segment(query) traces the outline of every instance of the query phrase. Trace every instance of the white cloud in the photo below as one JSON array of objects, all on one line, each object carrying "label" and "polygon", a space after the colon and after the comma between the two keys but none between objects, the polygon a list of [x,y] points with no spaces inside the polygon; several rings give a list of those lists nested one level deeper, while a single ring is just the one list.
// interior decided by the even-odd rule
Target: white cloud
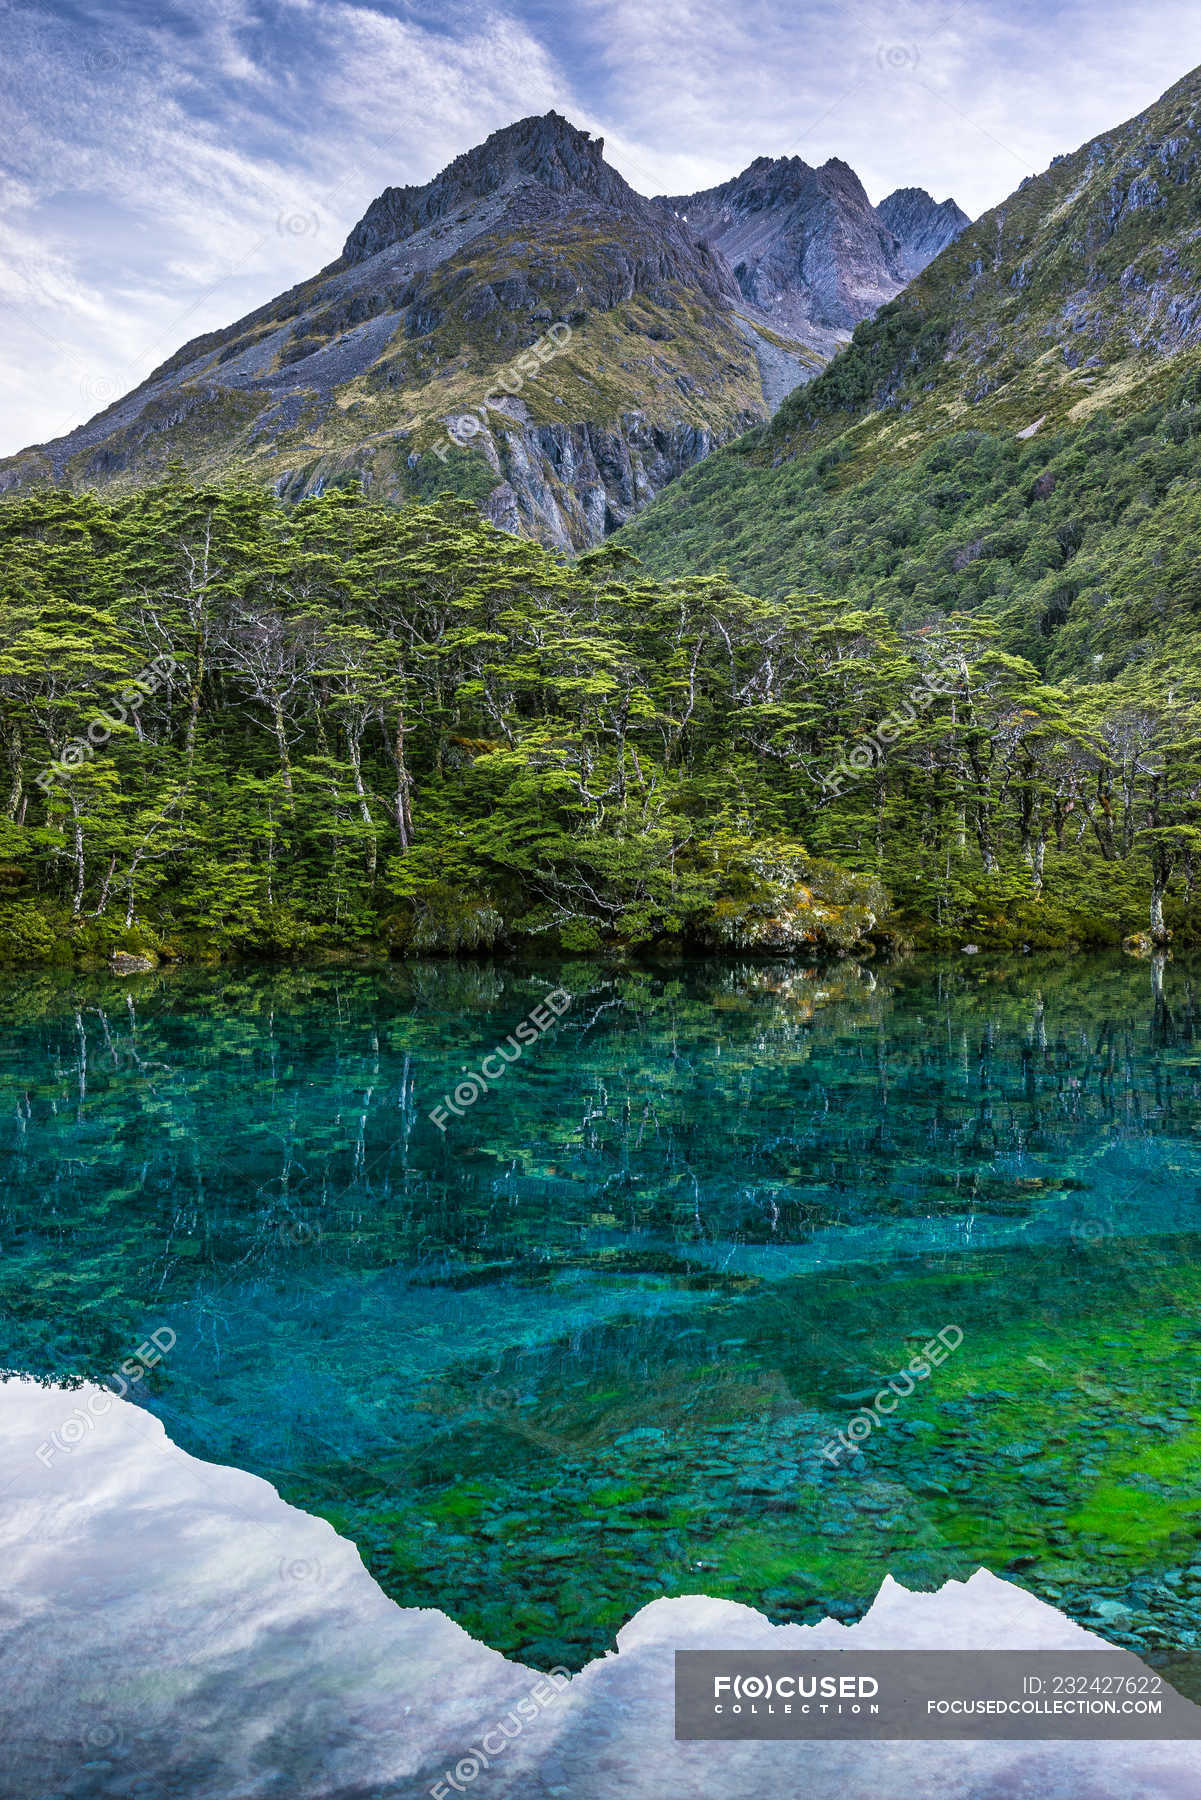
[{"label": "white cloud", "polygon": [[[291,2],[270,55],[250,53],[255,17],[239,3],[196,9],[190,34],[181,35],[164,13],[143,25],[132,12],[82,44],[48,14],[26,19],[10,47],[7,106],[20,116],[11,179],[0,195],[0,254],[2,453],[61,434],[97,410],[97,396],[126,391],[188,338],[223,325],[331,260],[372,197],[390,183],[425,179],[453,155],[519,114],[562,103],[561,84],[541,47],[511,18],[485,15],[454,40],[360,4]],[[31,357],[40,377],[26,379]]]},{"label": "white cloud", "polygon": [[608,142],[626,176],[675,193],[726,179],[760,154],[799,154],[813,164],[837,155],[854,166],[875,200],[898,185],[923,184],[942,199],[950,192],[973,213],[987,209],[1053,157],[1139,111],[1201,59],[1201,15],[1192,0],[1168,0],[1135,9],[1080,1],[1052,8],[1016,0],[965,0],[939,5],[927,0],[853,0],[847,5],[728,4],[728,0],[667,0],[651,9],[638,0],[579,0],[578,24],[604,71],[604,107],[611,126]]}]

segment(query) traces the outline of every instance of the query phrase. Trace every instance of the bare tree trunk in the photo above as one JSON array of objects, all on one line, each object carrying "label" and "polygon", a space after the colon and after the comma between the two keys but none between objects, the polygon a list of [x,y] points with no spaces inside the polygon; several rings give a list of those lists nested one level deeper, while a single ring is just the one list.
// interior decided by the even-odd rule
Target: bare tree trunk
[{"label": "bare tree trunk", "polygon": [[281,775],[286,801],[287,808],[290,813],[294,811],[294,800],[292,774],[287,739],[286,726],[282,707],[276,699],[272,706],[273,726],[277,741]]},{"label": "bare tree trunk", "polygon": [[376,878],[378,848],[376,832],[362,777],[360,734],[348,727],[346,735],[355,791],[359,801],[361,817],[369,832],[367,864],[367,873],[373,887]]},{"label": "bare tree trunk", "polygon": [[165,805],[146,830],[130,862],[125,879],[128,887],[128,901],[125,920],[126,929],[131,928],[134,920],[136,874],[149,849],[153,836],[159,825],[164,824],[169,812],[186,791],[186,780],[178,794]]},{"label": "bare tree trunk", "polygon": [[991,806],[977,800],[974,808],[975,818],[975,832],[982,861],[984,872],[991,875],[997,873],[999,867],[993,843]]},{"label": "bare tree trunk", "polygon": [[70,799],[73,816],[73,857],[75,873],[75,887],[73,896],[72,913],[75,918],[82,914],[86,868],[83,825],[77,797],[72,792]]},{"label": "bare tree trunk", "polygon": [[185,730],[184,748],[186,769],[190,777],[193,768],[203,680],[205,669],[205,660],[200,637],[198,633],[194,653],[193,676],[189,696],[189,707]]},{"label": "bare tree trunk", "polygon": [[273,883],[273,874],[275,854],[275,829],[273,815],[269,801],[267,810],[268,820],[268,831],[267,854],[265,867],[267,899],[268,906],[274,906]]},{"label": "bare tree trunk", "polygon": [[22,775],[22,741],[19,727],[14,727],[8,737],[8,754],[10,770],[10,786],[9,797],[6,809],[6,817],[10,820],[15,820],[21,800],[23,788]]},{"label": "bare tree trunk", "polygon": [[1095,835],[1105,861],[1115,861],[1117,855],[1114,834],[1114,819],[1112,801],[1113,786],[1111,778],[1102,770],[1097,777],[1097,803],[1100,817],[1096,812],[1090,814]]},{"label": "bare tree trunk", "polygon": [[405,758],[405,721],[403,708],[397,707],[394,732],[388,748],[396,770],[396,790],[393,817],[403,850],[409,848],[412,842],[411,785]]},{"label": "bare tree trunk", "polygon": [[106,910],[113,877],[117,866],[117,856],[113,855],[107,870],[103,878],[96,907],[90,917],[100,918]]},{"label": "bare tree trunk", "polygon": [[1022,854],[1031,872],[1033,895],[1040,896],[1043,884],[1043,872],[1045,856],[1045,838],[1043,829],[1041,801],[1036,797],[1032,797],[1028,787],[1023,793],[1021,803]]},{"label": "bare tree trunk", "polygon": [[1156,944],[1167,944],[1172,934],[1166,927],[1164,916],[1164,902],[1173,867],[1173,860],[1162,847],[1157,846],[1152,855],[1152,885],[1149,920],[1151,940]]}]

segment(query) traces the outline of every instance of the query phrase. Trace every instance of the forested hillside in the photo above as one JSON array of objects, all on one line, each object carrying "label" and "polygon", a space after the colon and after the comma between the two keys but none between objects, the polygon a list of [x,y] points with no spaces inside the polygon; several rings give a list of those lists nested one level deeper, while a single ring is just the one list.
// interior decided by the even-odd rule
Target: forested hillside
[{"label": "forested hillside", "polygon": [[322,950],[409,953],[509,946],[866,953],[876,942],[1108,943],[1141,926],[1192,935],[1192,884],[1201,836],[1201,707],[1170,648],[1155,649],[1109,684],[1055,685],[1000,644],[1001,626],[981,613],[907,627],[836,597],[751,598],[718,577],[652,580],[616,545],[568,564],[533,544],[497,533],[463,500],[388,509],[350,489],[287,508],[258,489],[196,487],[183,474],[117,501],[45,491],[0,507],[0,728],[5,775],[0,847],[0,955],[67,960],[119,951],[181,956]]},{"label": "forested hillside", "polygon": [[1161,653],[1192,659],[1201,625],[1201,589],[1195,548],[1201,531],[1201,358],[1191,356],[1163,365],[1156,395],[1142,390],[1136,409],[1098,412],[1083,422],[1029,437],[967,428],[940,434],[909,460],[859,457],[850,431],[797,458],[761,465],[754,437],[700,467],[621,539],[654,571],[727,572],[755,592],[771,596],[798,585],[841,596],[855,606],[878,605],[905,627],[933,626],[959,611],[996,627],[1006,648],[1024,656],[1051,676],[1104,681]]}]

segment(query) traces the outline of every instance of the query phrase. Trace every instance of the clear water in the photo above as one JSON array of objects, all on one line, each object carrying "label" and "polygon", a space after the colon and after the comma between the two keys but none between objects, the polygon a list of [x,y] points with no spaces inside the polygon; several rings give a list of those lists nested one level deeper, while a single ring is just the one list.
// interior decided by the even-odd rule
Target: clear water
[{"label": "clear water", "polygon": [[[353,1538],[379,1582],[403,1604],[438,1605],[495,1646],[530,1662],[583,1662],[644,1602],[662,1593],[708,1592],[756,1604],[776,1619],[858,1615],[887,1570],[921,1588],[987,1565],[1163,1663],[1192,1644],[1201,1577],[1201,1073],[1197,986],[1187,964],[981,958],[870,969],[698,964],[628,972],[591,964],[183,971],[134,978],[27,976],[0,987],[0,1354],[6,1367],[56,1377],[118,1371],[155,1330],[178,1341],[131,1389],[193,1454],[252,1470]],[[429,1112],[558,985],[573,1004],[477,1101],[439,1130]],[[874,1397],[942,1329],[957,1347],[926,1374]]]}]

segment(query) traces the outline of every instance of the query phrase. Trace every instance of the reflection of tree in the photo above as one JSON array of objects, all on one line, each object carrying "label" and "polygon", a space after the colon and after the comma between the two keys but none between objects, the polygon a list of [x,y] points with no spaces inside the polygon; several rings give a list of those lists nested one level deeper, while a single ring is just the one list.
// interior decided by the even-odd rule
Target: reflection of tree
[{"label": "reflection of tree", "polygon": [[[117,991],[109,978],[38,976],[0,988],[0,1222],[22,1250],[1,1280],[28,1341],[59,1341],[82,1354],[108,1310],[187,1296],[253,1274],[297,1284],[400,1267],[417,1283],[573,1279],[677,1286],[702,1279],[695,1251],[707,1247],[714,1281],[732,1245],[801,1245],[821,1230],[890,1220],[1027,1218],[1066,1176],[1090,1182],[1097,1159],[1160,1134],[1183,1140],[1198,1130],[1201,1103],[1173,1059],[1192,1040],[1195,1003],[1186,967],[1153,962],[1150,1021],[1141,965],[1119,962],[931,972],[917,964],[878,971],[725,964],[625,970],[591,963],[529,971],[483,964],[154,973]],[[576,999],[533,1058],[442,1138],[426,1114],[463,1064],[499,1040],[556,981]]]},{"label": "reflection of tree", "polygon": [[1161,1048],[1174,1044],[1178,1038],[1177,1028],[1165,992],[1165,970],[1167,958],[1162,951],[1151,956],[1150,966],[1153,1006],[1151,1028],[1151,1040],[1153,1048]]}]

